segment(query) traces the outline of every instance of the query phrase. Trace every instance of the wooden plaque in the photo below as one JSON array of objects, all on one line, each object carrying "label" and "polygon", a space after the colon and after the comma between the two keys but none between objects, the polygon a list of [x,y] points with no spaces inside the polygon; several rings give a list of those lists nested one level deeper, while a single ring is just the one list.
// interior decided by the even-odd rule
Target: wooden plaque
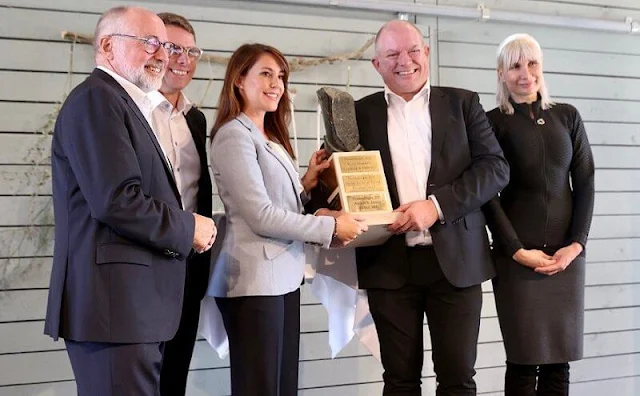
[{"label": "wooden plaque", "polygon": [[335,152],[330,158],[330,167],[323,172],[320,177],[320,190],[324,195],[329,208],[336,210],[344,210],[364,219],[370,229],[347,246],[351,247],[368,246],[383,244],[392,234],[386,229],[388,225],[394,222],[398,215],[392,208],[389,192],[379,151],[358,151],[354,152]]}]

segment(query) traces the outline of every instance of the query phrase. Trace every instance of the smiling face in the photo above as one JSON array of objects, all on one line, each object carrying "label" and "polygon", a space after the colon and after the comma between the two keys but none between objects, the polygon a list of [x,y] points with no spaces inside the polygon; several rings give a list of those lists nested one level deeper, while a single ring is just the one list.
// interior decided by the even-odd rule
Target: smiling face
[{"label": "smiling face", "polygon": [[[170,94],[182,91],[191,81],[195,72],[197,61],[189,58],[186,52],[184,52],[178,56],[173,56],[169,58],[168,67],[163,80],[161,91],[164,94]],[[166,25],[168,40],[184,48],[195,47],[195,39],[193,35],[180,27],[172,25]]]},{"label": "smiling face", "polygon": [[[160,88],[168,60],[167,50],[161,47],[154,54],[150,54],[145,51],[145,45],[141,40],[118,36],[107,36],[101,40],[100,45],[110,69],[131,82],[144,91],[149,92]],[[123,16],[122,31],[113,33],[127,34],[142,38],[156,37],[162,42],[168,41],[163,21],[150,11],[139,9],[132,9]]]},{"label": "smiling face", "polygon": [[427,81],[429,76],[429,49],[418,30],[412,25],[403,21],[390,21],[381,29],[376,42],[376,54],[372,62],[374,66],[383,79],[389,90],[409,101],[416,93],[420,91]]},{"label": "smiling face", "polygon": [[243,101],[244,106],[242,111],[253,119],[264,119],[264,115],[268,112],[273,112],[277,110],[279,102],[284,92],[284,78],[285,74],[273,55],[264,52],[257,60],[244,76],[239,78],[236,83]]},{"label": "smiling face", "polygon": [[539,89],[540,91],[540,84],[542,72],[542,67],[540,61],[536,59],[527,59],[523,57],[516,62],[509,66],[506,70],[500,68],[498,71],[500,79],[506,86],[512,99],[517,103],[530,103],[536,101]]}]

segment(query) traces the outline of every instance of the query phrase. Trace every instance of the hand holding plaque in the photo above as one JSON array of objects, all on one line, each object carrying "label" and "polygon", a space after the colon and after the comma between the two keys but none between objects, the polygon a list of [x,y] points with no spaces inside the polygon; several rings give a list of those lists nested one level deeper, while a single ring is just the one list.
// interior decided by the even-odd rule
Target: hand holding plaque
[{"label": "hand holding plaque", "polygon": [[336,212],[340,214],[335,217],[336,224],[335,233],[335,237],[333,243],[336,246],[345,246],[353,241],[368,230],[368,225],[362,222],[350,213],[346,212]]},{"label": "hand holding plaque", "polygon": [[352,247],[370,246],[384,243],[392,234],[388,229],[388,225],[394,222],[399,214],[393,211],[379,151],[364,151],[360,144],[353,99],[348,93],[332,88],[322,87],[317,93],[322,108],[326,132],[325,139],[325,149],[331,153],[329,168],[320,175],[319,190],[330,209],[348,212],[362,219],[369,226],[369,230],[348,245]]}]

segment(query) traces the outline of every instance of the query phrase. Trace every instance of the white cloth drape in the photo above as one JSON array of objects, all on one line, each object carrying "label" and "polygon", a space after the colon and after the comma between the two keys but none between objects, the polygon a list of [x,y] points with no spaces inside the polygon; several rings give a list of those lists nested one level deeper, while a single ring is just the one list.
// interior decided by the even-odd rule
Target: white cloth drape
[{"label": "white cloth drape", "polygon": [[[327,250],[306,245],[306,253],[307,262],[305,270],[306,287],[310,287],[313,294],[321,303],[328,313],[328,328],[329,342],[332,358],[336,357],[340,351],[346,347],[355,335],[370,352],[380,361],[379,344],[375,327],[369,309],[366,292],[357,288],[357,277],[355,263],[355,252],[353,248]],[[229,351],[227,335],[214,297],[206,295],[201,304],[200,324],[199,332],[216,352],[220,358],[225,358]]]},{"label": "white cloth drape", "polygon": [[307,267],[305,273],[311,282],[311,291],[327,311],[328,315],[329,342],[333,359],[350,342],[354,335],[358,335],[360,342],[380,361],[379,345],[377,335],[369,309],[366,292],[357,288],[357,275],[355,261],[355,249],[351,248],[337,249],[321,249],[317,247],[307,246],[306,251]]},{"label": "white cloth drape", "polygon": [[199,324],[199,332],[207,341],[221,359],[227,358],[229,351],[229,347],[227,335],[220,312],[215,301],[215,297],[209,296],[205,296],[201,303],[200,319]]}]

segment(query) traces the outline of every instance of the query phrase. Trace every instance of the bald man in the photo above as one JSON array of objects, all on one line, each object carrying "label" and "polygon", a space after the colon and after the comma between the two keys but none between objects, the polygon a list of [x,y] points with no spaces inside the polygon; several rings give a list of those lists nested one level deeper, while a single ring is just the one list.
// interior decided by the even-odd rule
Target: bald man
[{"label": "bald man", "polygon": [[97,67],[87,79],[72,91],[62,107],[55,126],[52,147],[52,174],[55,227],[55,245],[45,329],[45,333],[56,339],[64,338],[76,381],[79,396],[134,396],[159,395],[159,379],[165,341],[174,337],[179,324],[184,293],[186,261],[193,251],[204,252],[210,248],[215,238],[215,225],[211,219],[183,209],[169,159],[163,150],[150,123],[151,112],[163,99],[159,91],[170,54],[177,48],[167,41],[167,32],[161,19],[149,10],[132,7],[116,7],[103,14],[96,27],[94,47]]},{"label": "bald man", "polygon": [[429,82],[429,48],[417,27],[409,22],[394,20],[384,25],[377,34],[373,65],[384,81],[385,89],[356,101],[356,116],[360,134],[360,142],[366,150],[380,150],[393,206],[402,215],[389,228],[396,234],[383,245],[355,249],[359,286],[367,291],[369,304],[379,337],[382,363],[384,367],[384,395],[420,396],[424,352],[423,337],[423,321],[426,313],[430,333],[438,396],[470,396],[476,394],[476,385],[473,378],[482,300],[481,283],[495,275],[481,206],[498,193],[508,182],[509,168],[485,115],[476,93],[460,89],[431,86]]}]

